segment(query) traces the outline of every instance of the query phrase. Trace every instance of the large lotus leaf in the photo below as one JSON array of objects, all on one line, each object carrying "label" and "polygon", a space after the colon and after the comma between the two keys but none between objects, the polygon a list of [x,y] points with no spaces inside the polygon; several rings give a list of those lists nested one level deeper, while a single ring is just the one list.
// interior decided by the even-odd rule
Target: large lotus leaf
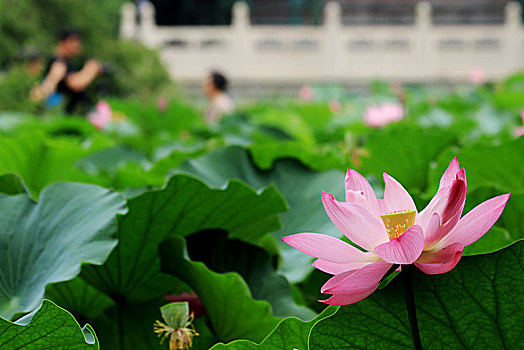
[{"label": "large lotus leaf", "polygon": [[[277,229],[280,224],[278,213],[286,209],[284,200],[273,187],[258,194],[246,185],[232,181],[226,189],[213,190],[194,178],[183,175],[173,177],[168,185],[162,190],[145,193],[128,201],[129,213],[119,218],[118,232],[119,244],[102,267],[85,266],[80,277],[90,285],[57,284],[50,287],[48,291],[49,296],[56,299],[66,307],[71,307],[79,317],[86,318],[100,331],[99,336],[102,346],[114,349],[162,348],[157,337],[152,331],[154,321],[161,318],[157,308],[167,303],[163,294],[187,291],[187,286],[176,278],[161,272],[158,248],[161,242],[171,237],[189,235],[207,228],[218,228],[228,232],[230,236],[262,245],[268,236],[265,232]],[[194,342],[198,349],[207,349],[210,339],[202,337]],[[92,302],[74,302],[77,295],[86,292]],[[106,297],[111,298],[113,306],[107,308]],[[97,293],[105,296],[97,298]]]},{"label": "large lotus leaf", "polygon": [[302,143],[295,141],[273,141],[269,142],[255,142],[248,147],[253,157],[254,163],[263,170],[269,170],[273,167],[273,163],[278,159],[283,158],[296,158],[312,169],[319,171],[335,169],[343,169],[348,167],[349,163],[349,155],[344,159],[341,150],[332,144],[326,144],[320,145],[316,144],[312,145]]},{"label": "large lotus leaf", "polygon": [[46,134],[55,137],[59,136],[76,137],[84,139],[88,138],[105,138],[93,125],[83,118],[43,118],[39,115],[6,115],[2,113],[0,116],[0,128],[8,134],[15,134],[36,133],[40,135]]},{"label": "large lotus leaf", "polygon": [[0,212],[3,218],[0,223],[0,316],[10,318],[15,312],[27,312],[36,307],[41,300],[46,284],[70,279],[78,274],[82,263],[102,264],[116,244],[114,237],[116,214],[125,212],[124,201],[119,195],[96,186],[83,184],[59,183],[48,187],[42,192],[37,204],[25,195],[8,196],[0,194]]},{"label": "large lotus leaf", "polygon": [[5,136],[0,139],[0,174],[15,173],[21,176],[31,193],[36,196],[43,188],[52,183],[62,181],[72,181],[104,184],[95,178],[81,171],[75,167],[76,162],[80,159],[95,151],[107,146],[107,142],[100,139],[89,147],[85,147],[80,140],[72,138],[52,138],[36,132],[18,134],[15,138]]},{"label": "large lotus leaf", "polygon": [[209,153],[202,157],[183,163],[177,171],[195,175],[212,187],[223,187],[231,178],[241,180],[258,190],[270,185],[275,185],[288,202],[290,210],[282,215],[282,229],[274,232],[275,238],[279,239],[279,246],[284,259],[281,271],[284,276],[292,282],[299,282],[312,270],[310,257],[280,242],[280,238],[293,233],[304,232],[316,232],[340,236],[341,234],[331,222],[325,212],[321,203],[320,194],[321,189],[332,193],[338,198],[343,198],[344,182],[344,175],[341,171],[335,170],[320,172],[312,171],[295,160],[278,160],[271,171],[260,171],[251,162],[247,151],[239,147],[230,147],[225,149]]},{"label": "large lotus leaf", "polygon": [[[413,275],[413,287],[422,344],[423,349],[521,349],[524,345],[522,335],[522,325],[524,310],[524,295],[521,288],[524,283],[523,259],[524,242],[519,242],[503,250],[489,254],[463,258],[452,271],[439,275],[426,275],[417,270]],[[335,315],[316,324],[311,333],[309,349],[327,350],[356,348],[363,349],[412,349],[411,334],[407,316],[402,276],[399,276],[385,288],[374,293],[364,300],[355,304],[341,307]]]},{"label": "large lotus leaf", "polygon": [[116,302],[106,295],[88,284],[82,279],[78,277],[70,281],[49,285],[46,289],[46,297],[58,305],[67,309],[78,319],[86,320],[95,328],[103,348],[114,349],[163,349],[158,338],[153,332],[153,323],[161,318],[157,308],[167,303],[166,299],[160,298],[144,303],[130,304],[123,305]]},{"label": "large lotus leaf", "polygon": [[308,342],[311,329],[319,322],[333,315],[338,309],[338,307],[328,307],[312,321],[305,322],[297,318],[292,317],[282,320],[274,330],[259,344],[246,340],[237,340],[227,344],[216,344],[211,350],[226,350],[224,349],[239,350],[259,349],[268,350],[297,349],[308,349]]},{"label": "large lotus leaf", "polygon": [[190,350],[208,350],[217,342],[216,337],[211,330],[209,321],[206,315],[193,320],[193,324],[199,335],[193,338],[193,346]]},{"label": "large lotus leaf", "polygon": [[[328,123],[333,119],[334,115],[327,103],[309,103],[305,104],[301,103],[294,103],[284,106],[299,114],[309,127],[313,129],[313,131],[323,131]],[[329,99],[332,100],[336,98],[342,98],[345,94],[345,89],[341,86],[330,86],[328,91],[324,86],[322,92],[325,92],[325,100]]]},{"label": "large lotus leaf", "polygon": [[169,101],[166,111],[160,111],[155,103],[149,102],[112,99],[108,101],[115,112],[121,116],[125,115],[124,123],[114,123],[108,132],[118,133],[120,129],[127,127],[132,126],[134,135],[125,135],[125,143],[151,156],[158,146],[177,139],[190,139],[192,135],[189,130],[195,128],[200,128],[204,126],[204,122],[197,110],[188,105],[175,101]]},{"label": "large lotus leaf", "polygon": [[508,109],[512,108],[517,111],[520,111],[522,107],[522,103],[524,96],[523,86],[524,76],[523,74],[519,72],[509,77],[499,85],[495,91],[493,91],[489,97],[492,99],[494,105],[502,109]]},{"label": "large lotus leaf", "polygon": [[194,145],[185,145],[178,143],[164,145],[157,148],[154,156],[155,160],[153,164],[139,152],[129,147],[118,146],[101,150],[82,159],[77,162],[76,166],[89,174],[96,175],[96,179],[91,181],[122,192],[127,198],[151,188],[160,188],[166,184],[171,170],[176,168],[185,160],[205,154],[208,150],[220,147],[222,141],[211,140]]},{"label": "large lotus leaf", "polygon": [[283,130],[275,126],[267,125],[261,125],[255,122],[245,114],[234,114],[223,118],[219,124],[210,127],[209,131],[215,136],[224,140],[227,145],[235,145],[246,146],[254,142],[268,142],[286,140],[293,140],[293,137]]},{"label": "large lotus leaf", "polygon": [[511,232],[514,240],[524,238],[524,193],[517,193],[511,195],[510,199],[502,215],[497,224],[505,228]]},{"label": "large lotus leaf", "polygon": [[[153,331],[153,325],[156,320],[163,320],[158,308],[170,302],[163,298],[157,298],[148,302],[131,304],[119,304],[112,301],[109,297],[90,286],[78,278],[72,282],[60,283],[48,288],[46,296],[50,298],[60,306],[71,305],[72,309],[70,310],[77,319],[87,320],[97,331],[97,336],[103,348],[119,350],[150,349],[166,349],[165,341],[161,346],[159,337]],[[206,350],[216,342],[215,338],[209,329],[204,316],[195,320],[194,324],[199,336],[195,338],[192,350]]]},{"label": "large lotus leaf", "polygon": [[363,147],[368,151],[368,155],[362,158],[362,164],[359,170],[366,175],[373,174],[380,179],[384,171],[394,177],[409,191],[425,191],[427,184],[427,179],[430,162],[434,160],[444,148],[456,141],[456,134],[447,130],[432,128],[424,128],[402,124],[393,126],[371,133]]},{"label": "large lotus leaf", "polygon": [[169,240],[160,246],[163,270],[174,275],[188,284],[197,294],[205,307],[213,329],[219,341],[228,342],[237,339],[247,339],[257,342],[261,341],[277,324],[279,319],[272,315],[271,308],[267,302],[253,299],[248,286],[238,273],[217,273],[207,268],[204,263],[191,261],[184,258],[185,242],[180,237]]},{"label": "large lotus leaf", "polygon": [[127,163],[136,163],[145,167],[152,166],[144,155],[137,151],[123,146],[115,146],[115,147],[104,149],[89,155],[78,161],[76,165],[85,172],[93,174],[113,173],[120,167],[121,167]]},{"label": "large lotus leaf", "polygon": [[[168,101],[166,110],[161,111],[154,102],[145,103],[137,100],[133,101],[125,100],[112,99],[108,101],[114,110],[125,114],[131,120],[140,127],[145,137],[151,137],[157,134],[166,134],[177,135],[184,131],[194,127],[202,126],[204,124],[202,119],[197,110],[187,104],[177,101]],[[145,139],[144,142],[149,142]]]},{"label": "large lotus leaf", "polygon": [[163,320],[158,308],[168,303],[168,302],[162,298],[157,299],[142,303],[122,304],[116,304],[94,319],[88,319],[88,321],[97,331],[97,336],[100,342],[102,349],[126,350],[145,349],[167,349],[166,344],[161,345],[159,337],[153,332],[153,326],[156,320]]},{"label": "large lotus leaf", "polygon": [[295,139],[308,144],[312,144],[314,141],[314,136],[310,126],[299,113],[291,110],[285,110],[269,105],[262,108],[252,108],[248,113],[252,121],[262,126],[270,126],[281,130]]},{"label": "large lotus leaf", "polygon": [[[297,305],[293,299],[289,283],[275,271],[272,256],[262,248],[235,239],[233,240],[227,239],[227,232],[216,230],[205,230],[187,237],[188,254],[191,260],[204,262],[208,268],[218,273],[237,272],[242,276],[249,286],[251,293],[255,299],[268,301],[272,307],[273,314],[278,317],[296,316],[302,319],[308,320],[315,317],[316,313],[306,307]],[[206,242],[205,246],[202,242]]]},{"label": "large lotus leaf", "polygon": [[168,180],[168,176],[171,170],[176,168],[185,160],[205,154],[209,149],[213,149],[220,146],[220,142],[215,142],[211,139],[209,142],[198,144],[191,146],[185,146],[178,143],[169,145],[164,145],[156,149],[155,154],[156,161],[151,166],[145,168],[136,164],[129,163],[124,167],[118,167],[111,183],[115,189],[122,190],[133,188],[141,188],[154,186],[159,187],[163,186]]},{"label": "large lotus leaf", "polygon": [[[306,123],[303,127],[315,130],[320,130],[326,126],[333,117],[333,114],[326,103],[299,103],[288,101],[276,101],[274,100],[269,103],[267,102],[261,102],[251,106],[244,111],[248,115],[249,115],[255,120],[264,120],[265,116],[277,111],[279,116],[281,116],[283,111],[291,113],[293,116],[291,120],[281,121],[281,125],[287,125],[294,126],[292,120],[298,117],[301,119],[300,123]],[[342,90],[334,91],[332,86],[331,91],[327,91],[324,86],[323,92],[329,92],[329,98],[333,99],[334,94],[340,97],[344,94]]]},{"label": "large lotus leaf", "polygon": [[69,281],[58,283],[48,285],[45,292],[45,298],[50,300],[60,306],[65,308],[74,315],[82,317],[84,319],[92,320],[101,314],[107,309],[115,304],[112,299],[88,284],[82,278],[77,277]]},{"label": "large lotus leaf", "polygon": [[28,194],[29,192],[22,180],[18,175],[12,174],[6,174],[0,176],[0,193],[3,193],[9,195],[23,194],[24,193]]},{"label": "large lotus leaf", "polygon": [[103,266],[88,266],[83,270],[82,277],[89,283],[106,294],[130,302],[141,302],[151,300],[170,290],[177,281],[171,276],[160,272],[160,260],[158,254],[158,245],[165,239],[175,236],[186,236],[204,229],[220,228],[228,232],[230,237],[258,244],[265,233],[278,229],[280,225],[278,213],[286,209],[285,203],[279,193],[272,187],[257,195],[254,190],[239,182],[232,181],[226,189],[210,189],[202,182],[192,177],[184,175],[175,175],[164,189],[143,194],[128,201],[129,213],[119,218],[118,233],[119,243]]},{"label": "large lotus leaf", "polygon": [[33,312],[14,323],[0,318],[0,348],[4,350],[13,350],[17,349],[34,350],[48,349],[65,350],[95,350],[99,349],[99,344],[92,326],[87,325],[82,328],[71,314],[48,300],[44,300],[41,306]]}]

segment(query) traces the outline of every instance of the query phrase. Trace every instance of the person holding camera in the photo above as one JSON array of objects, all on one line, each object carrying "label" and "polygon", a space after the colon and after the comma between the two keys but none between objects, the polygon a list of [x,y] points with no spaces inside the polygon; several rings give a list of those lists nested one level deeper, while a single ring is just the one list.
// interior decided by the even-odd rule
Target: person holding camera
[{"label": "person holding camera", "polygon": [[83,112],[83,108],[89,107],[90,103],[85,91],[93,82],[96,77],[103,72],[103,64],[99,61],[94,59],[90,59],[86,61],[82,69],[78,70],[74,69],[71,61],[81,53],[82,49],[82,38],[80,32],[73,30],[67,30],[60,33],[59,41],[55,49],[55,55],[50,61],[47,66],[45,78],[40,85],[34,88],[31,93],[32,100],[36,102],[43,100],[48,107],[53,107],[64,103],[66,113],[71,114]]}]

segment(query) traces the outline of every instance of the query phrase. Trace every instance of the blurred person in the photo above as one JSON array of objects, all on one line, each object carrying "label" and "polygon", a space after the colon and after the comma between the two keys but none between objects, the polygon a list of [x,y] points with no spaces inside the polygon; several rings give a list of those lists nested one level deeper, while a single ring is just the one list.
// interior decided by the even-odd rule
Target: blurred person
[{"label": "blurred person", "polygon": [[204,94],[208,99],[208,104],[204,116],[205,121],[208,125],[216,123],[226,114],[232,113],[234,109],[234,104],[233,102],[226,92],[227,91],[228,83],[227,79],[220,73],[215,71],[205,78],[203,84],[202,89]]},{"label": "blurred person", "polygon": [[55,92],[59,83],[63,79],[67,72],[67,68],[65,64],[62,64],[57,62],[57,63],[51,66],[45,78],[39,85],[35,87],[31,90],[30,97],[33,102],[40,102],[49,99]]},{"label": "blurred person", "polygon": [[404,108],[406,107],[406,93],[401,83],[399,82],[392,82],[390,85],[390,89],[395,95]]},{"label": "blurred person", "polygon": [[67,30],[60,34],[59,41],[55,49],[55,55],[50,61],[47,66],[45,78],[41,84],[33,89],[31,93],[31,98],[35,101],[46,100],[46,105],[53,107],[63,102],[65,103],[65,109],[66,113],[71,114],[77,112],[82,106],[87,107],[90,103],[85,91],[91,85],[94,80],[103,70],[103,66],[98,60],[92,59],[87,60],[82,69],[78,71],[74,69],[71,61],[82,53],[82,37],[79,31],[73,30]]}]

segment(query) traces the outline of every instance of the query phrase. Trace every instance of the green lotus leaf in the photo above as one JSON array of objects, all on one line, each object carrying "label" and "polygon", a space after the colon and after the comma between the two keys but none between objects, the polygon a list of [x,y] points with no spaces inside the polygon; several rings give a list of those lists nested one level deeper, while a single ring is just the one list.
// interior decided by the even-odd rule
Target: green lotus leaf
[{"label": "green lotus leaf", "polygon": [[239,340],[226,344],[216,344],[211,350],[245,350],[256,349],[271,350],[294,349],[308,349],[308,344],[310,332],[314,325],[336,313],[339,307],[328,307],[312,321],[305,322],[297,318],[291,317],[282,320],[272,332],[259,344],[246,340]]},{"label": "green lotus leaf", "polygon": [[207,268],[203,262],[193,262],[183,257],[184,241],[180,238],[175,238],[164,243],[161,247],[162,264],[165,271],[173,274],[188,284],[197,294],[205,307],[214,331],[220,341],[226,342],[237,339],[249,339],[255,341],[261,341],[277,324],[279,319],[272,315],[270,305],[266,302],[253,299],[248,286],[238,273],[217,273]]},{"label": "green lotus leaf", "polygon": [[[458,265],[450,272],[439,275],[427,275],[417,270],[413,275],[414,296],[423,348],[448,349],[517,349],[522,347],[522,316],[524,312],[524,295],[521,291],[524,283],[524,242],[520,241],[505,249],[489,254],[462,258]],[[341,307],[335,315],[316,324],[311,331],[309,348],[322,350],[359,348],[360,349],[413,349],[411,333],[407,316],[402,276],[398,276],[385,288],[374,293],[369,297],[358,303]]]},{"label": "green lotus leaf", "polygon": [[230,147],[225,149],[209,153],[202,157],[184,163],[177,171],[195,175],[213,187],[223,187],[231,178],[243,181],[256,189],[260,190],[270,185],[276,186],[289,204],[290,210],[282,215],[282,229],[273,232],[273,236],[278,239],[279,247],[283,256],[283,264],[280,271],[290,282],[297,282],[303,280],[312,270],[310,257],[280,242],[280,238],[293,233],[304,232],[315,232],[341,236],[341,234],[328,218],[321,203],[320,194],[321,189],[332,193],[338,198],[343,198],[343,185],[344,173],[337,170],[321,172],[316,172],[309,169],[296,160],[278,160],[271,171],[262,171],[256,168],[251,162],[248,151],[239,147]]},{"label": "green lotus leaf", "polygon": [[67,311],[57,306],[52,302],[48,300],[44,300],[40,307],[31,313],[25,316],[14,323],[0,318],[0,348],[4,350],[13,350],[17,349],[32,350],[50,349],[63,350],[99,350],[99,344],[94,331],[92,327],[86,324],[82,329],[73,316]]},{"label": "green lotus leaf", "polygon": [[93,185],[66,183],[58,183],[43,189],[37,204],[25,194],[10,196],[0,193],[0,213],[3,218],[0,222],[0,317],[11,318],[16,312],[28,312],[34,309],[41,301],[47,284],[71,279],[79,273],[81,264],[102,264],[117,243],[113,235],[116,229],[115,215],[125,212],[124,202],[120,195]]}]

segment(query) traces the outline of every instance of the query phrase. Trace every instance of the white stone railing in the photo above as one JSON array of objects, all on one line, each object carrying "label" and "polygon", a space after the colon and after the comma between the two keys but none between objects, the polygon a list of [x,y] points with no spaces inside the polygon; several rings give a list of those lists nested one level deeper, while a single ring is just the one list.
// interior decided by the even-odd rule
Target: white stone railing
[{"label": "white stone railing", "polygon": [[259,81],[276,82],[333,81],[363,83],[373,79],[382,79],[406,81],[457,81],[466,80],[471,70],[478,67],[484,70],[487,78],[495,79],[503,77],[524,67],[524,31],[521,20],[521,9],[519,4],[512,2],[506,5],[505,23],[501,25],[433,25],[431,18],[431,5],[423,1],[416,6],[415,25],[342,26],[340,4],[331,1],[325,6],[322,26],[251,25],[249,18],[249,7],[243,2],[234,3],[231,26],[156,26],[154,18],[154,7],[147,1],[140,6],[141,21],[138,25],[135,20],[135,6],[127,2],[122,8],[121,37],[125,39],[136,39],[150,47],[159,49],[163,60],[173,78],[179,82],[200,80],[212,69],[218,69],[236,81]]}]

